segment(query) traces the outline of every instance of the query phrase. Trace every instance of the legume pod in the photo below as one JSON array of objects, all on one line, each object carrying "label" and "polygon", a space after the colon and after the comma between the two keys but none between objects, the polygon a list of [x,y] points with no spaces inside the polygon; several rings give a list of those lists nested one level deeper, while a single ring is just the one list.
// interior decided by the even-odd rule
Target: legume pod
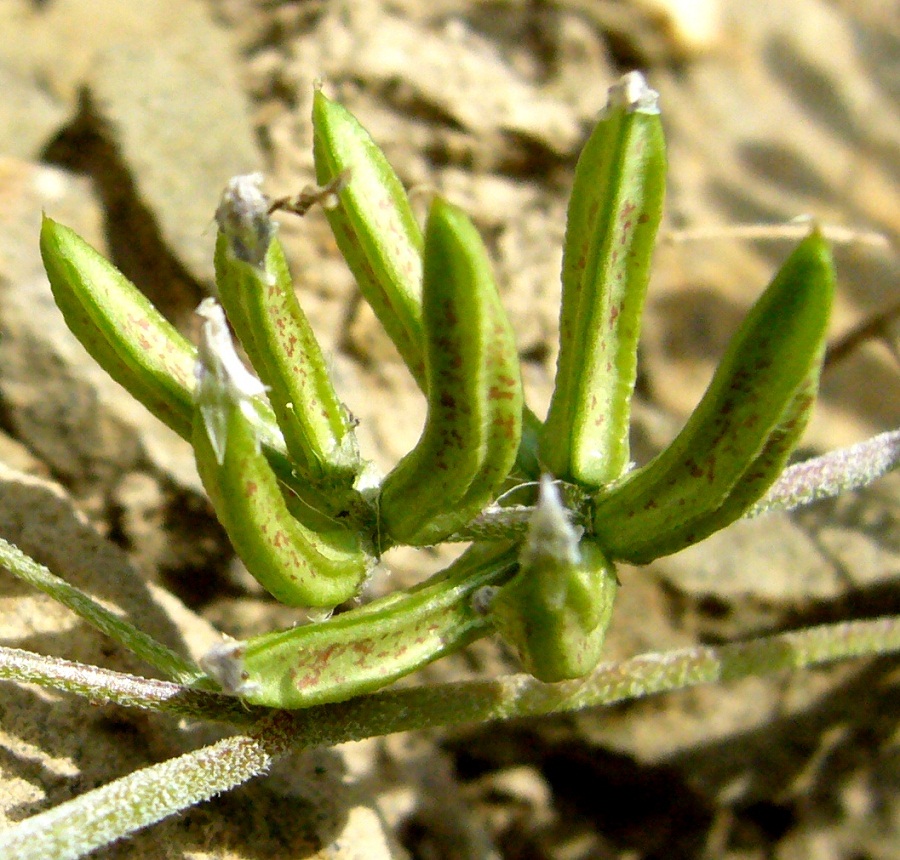
[{"label": "legume pod", "polygon": [[473,603],[473,595],[479,590],[505,581],[516,568],[516,549],[508,544],[474,545],[460,559],[444,571],[413,589],[393,594],[320,623],[298,627],[224,645],[203,662],[230,693],[236,694],[250,703],[283,708],[303,708],[322,703],[340,701],[378,689],[490,632],[491,622]]},{"label": "legume pod", "polygon": [[[320,90],[315,94],[313,111],[315,163],[318,182],[325,185],[340,176],[350,176],[336,193],[338,205],[325,210],[337,243],[364,297],[370,305],[420,387],[426,393],[421,297],[423,238],[401,182],[372,138],[346,108],[327,99]],[[516,465],[521,478],[536,478],[539,474],[537,451],[540,422],[527,407],[523,407],[522,430]]]},{"label": "legume pod", "polygon": [[520,556],[519,572],[494,595],[489,604],[490,615],[499,634],[517,653],[524,669],[540,680],[550,682],[582,677],[594,669],[600,659],[618,585],[615,567],[592,539],[582,539],[570,523],[557,491],[548,477],[544,475],[538,502]]},{"label": "legume pod", "polygon": [[382,534],[391,542],[415,545],[433,544],[461,528],[495,498],[514,463],[519,446],[523,398],[515,340],[497,293],[486,252],[475,227],[459,209],[437,197],[432,205],[426,229],[423,294],[423,323],[425,336],[428,409],[426,424],[418,443],[385,478],[378,503]]},{"label": "legume pod", "polygon": [[544,467],[557,477],[597,488],[621,476],[629,461],[630,403],[636,376],[637,347],[653,247],[663,205],[666,169],[664,138],[654,91],[649,89],[640,73],[632,71],[611,88],[608,105],[579,158],[569,205],[562,274],[563,289],[560,322],[560,346],[554,391],[541,438],[540,459]]},{"label": "legume pod", "polygon": [[676,439],[654,459],[593,499],[593,528],[596,539],[611,557],[643,563],[687,545],[738,518],[776,479],[805,422],[817,382],[835,285],[834,268],[828,244],[816,230],[798,246],[749,313],[729,345],[702,400]]},{"label": "legume pod", "polygon": [[334,390],[322,351],[296,297],[285,257],[267,212],[268,202],[259,189],[260,176],[252,175],[231,180],[216,214],[220,227],[215,256],[217,285],[220,299],[254,367],[268,390],[268,396],[294,465],[304,477],[325,489],[352,486],[362,467],[350,417]]},{"label": "legume pod", "polygon": [[[71,229],[45,217],[41,233],[41,251],[55,300],[72,332],[110,376],[183,438],[190,440],[194,409],[196,348],[174,328],[124,275]],[[274,468],[282,480],[292,481],[292,467],[287,458],[285,444],[268,402],[260,395],[251,399],[247,415]]]},{"label": "legume pod", "polygon": [[356,534],[334,522],[330,531],[309,529],[290,514],[275,475],[264,456],[247,415],[247,399],[260,384],[242,367],[230,341],[221,308],[210,298],[198,310],[205,317],[198,366],[197,406],[194,419],[193,442],[198,471],[218,517],[248,571],[276,598],[287,605],[331,608],[357,594],[373,563]]}]

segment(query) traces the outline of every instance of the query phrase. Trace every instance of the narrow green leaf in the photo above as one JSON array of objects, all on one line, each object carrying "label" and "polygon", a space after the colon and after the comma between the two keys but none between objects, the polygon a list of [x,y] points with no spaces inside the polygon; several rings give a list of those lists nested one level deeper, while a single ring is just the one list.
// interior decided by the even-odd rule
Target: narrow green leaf
[{"label": "narrow green leaf", "polygon": [[272,740],[263,741],[257,736],[236,735],[211,745],[136,771],[124,777],[27,819],[0,833],[0,851],[3,857],[18,860],[76,860],[154,823],[198,804],[266,772],[274,761]]},{"label": "narrow green leaf", "polygon": [[787,468],[759,501],[745,511],[744,516],[749,518],[773,511],[783,511],[831,498],[868,486],[880,477],[900,468],[900,429],[879,434],[857,444],[797,463]]},{"label": "narrow green leaf", "polygon": [[193,662],[182,657],[100,604],[87,594],[59,577],[4,539],[0,538],[0,564],[12,574],[48,595],[61,604],[65,606],[98,630],[123,646],[150,665],[160,670],[169,678],[187,684],[194,683],[203,677],[203,672]]}]

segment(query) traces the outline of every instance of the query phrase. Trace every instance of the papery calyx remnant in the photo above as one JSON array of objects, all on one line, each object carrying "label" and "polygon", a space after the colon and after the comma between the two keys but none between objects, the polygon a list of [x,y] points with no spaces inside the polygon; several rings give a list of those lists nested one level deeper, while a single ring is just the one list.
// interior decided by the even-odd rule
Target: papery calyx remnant
[{"label": "papery calyx remnant", "polygon": [[228,328],[223,309],[214,298],[208,297],[197,307],[196,313],[204,319],[198,349],[197,379],[202,384],[212,373],[218,384],[228,389],[235,401],[256,396],[265,392],[265,386],[251,373],[245,367],[238,356]]},{"label": "papery calyx remnant", "polygon": [[245,648],[244,642],[226,639],[215,645],[199,660],[199,664],[204,671],[219,684],[224,692],[230,695],[245,696],[253,694],[258,686],[247,681],[242,661]]},{"label": "papery calyx remnant", "polygon": [[521,565],[526,567],[548,558],[564,563],[576,564],[580,561],[579,542],[583,530],[571,523],[571,512],[564,506],[560,493],[551,477],[545,474],[541,478],[538,502],[530,519],[526,538],[523,544],[520,556]]},{"label": "papery calyx remnant", "polygon": [[265,387],[242,363],[235,349],[222,308],[215,299],[210,297],[203,300],[195,312],[204,319],[198,346],[198,355],[195,371],[197,381],[196,400],[199,406],[210,441],[221,464],[226,442],[227,408],[224,401],[240,404],[265,392]]},{"label": "papery calyx remnant", "polygon": [[270,202],[262,190],[263,175],[258,173],[235,176],[227,184],[215,214],[216,222],[229,241],[230,249],[237,259],[261,268],[264,263],[269,245],[275,233],[276,226],[269,216]]},{"label": "papery calyx remnant", "polygon": [[622,76],[608,91],[608,102],[606,112],[620,107],[629,112],[637,112],[657,115],[660,111],[658,103],[659,97],[658,92],[649,87],[645,78],[640,71],[632,71]]}]

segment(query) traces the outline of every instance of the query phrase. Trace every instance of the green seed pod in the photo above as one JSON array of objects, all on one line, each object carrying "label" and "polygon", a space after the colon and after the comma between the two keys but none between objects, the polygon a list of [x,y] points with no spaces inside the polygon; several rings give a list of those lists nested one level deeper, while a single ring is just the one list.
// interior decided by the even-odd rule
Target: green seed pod
[{"label": "green seed pod", "polygon": [[561,478],[597,488],[621,476],[629,461],[630,403],[636,377],[637,348],[652,252],[663,205],[666,169],[664,137],[654,90],[650,90],[639,72],[631,72],[610,89],[609,104],[580,155],[569,205],[562,274],[563,289],[560,322],[560,346],[555,386],[541,441],[540,459],[546,469]]},{"label": "green seed pod", "polygon": [[402,184],[379,148],[350,112],[317,90],[313,104],[314,152],[317,180],[323,184],[348,170],[351,178],[338,195],[340,205],[326,210],[336,241],[364,296],[421,387],[425,378],[423,348],[421,296],[423,239]]},{"label": "green seed pod", "polygon": [[417,545],[433,544],[462,527],[494,498],[516,459],[521,431],[522,393],[517,354],[512,331],[499,300],[486,252],[475,227],[458,208],[436,198],[430,212],[426,233],[423,297],[423,320],[425,328],[428,413],[422,436],[415,447],[384,480],[379,505],[382,532],[390,542]]},{"label": "green seed pod", "polygon": [[324,487],[351,487],[362,467],[350,418],[333,387],[322,351],[296,297],[283,251],[275,236],[275,226],[268,217],[268,201],[258,188],[262,177],[257,174],[231,179],[216,213],[220,226],[215,255],[218,295],[254,367],[269,390],[268,395],[294,465],[304,477]]},{"label": "green seed pod", "polygon": [[817,230],[799,245],[753,308],[730,343],[701,402],[675,440],[653,460],[594,498],[593,524],[596,539],[611,557],[641,564],[690,544],[740,516],[773,482],[801,432],[818,376],[834,291],[834,270],[830,250]]},{"label": "green seed pod", "polygon": [[44,217],[41,232],[41,252],[55,299],[69,327],[90,353],[112,377],[143,403],[155,415],[182,436],[189,438],[193,408],[195,349],[121,272],[69,228]]},{"label": "green seed pod", "polygon": [[[156,309],[128,279],[72,230],[45,217],[41,234],[41,252],[56,302],[72,332],[109,375],[172,429],[187,440],[191,439],[196,384],[194,372],[198,351]],[[262,396],[249,401],[247,415],[273,467],[282,479],[292,482],[292,467],[286,456],[285,444],[268,403]]]},{"label": "green seed pod", "polygon": [[320,623],[267,634],[242,642],[228,643],[212,652],[201,664],[230,692],[253,704],[291,709],[344,700],[379,689],[490,632],[490,622],[473,603],[473,595],[481,589],[504,582],[516,568],[516,550],[509,544],[474,545],[459,560],[435,577],[408,591],[395,593]]},{"label": "green seed pod", "polygon": [[205,318],[198,364],[197,407],[194,420],[193,441],[198,471],[220,521],[249,572],[278,600],[291,606],[332,607],[356,595],[373,562],[363,550],[355,534],[335,523],[330,533],[312,531],[290,515],[276,477],[259,447],[251,422],[247,420],[246,402],[263,387],[241,364],[232,345],[221,308],[209,298],[197,310]]},{"label": "green seed pod", "polygon": [[540,680],[550,682],[582,677],[594,669],[600,659],[618,585],[615,568],[596,543],[589,539],[581,539],[569,520],[558,492],[549,478],[544,476],[541,482],[541,491],[520,556],[520,570],[511,581],[498,590],[489,602],[489,613],[499,634],[517,653],[524,669]]},{"label": "green seed pod", "polygon": [[801,437],[811,415],[815,400],[820,365],[817,364],[807,383],[803,385],[785,411],[783,419],[769,436],[762,450],[745,471],[722,505],[706,514],[683,523],[682,527],[668,532],[655,540],[646,560],[670,554],[697,543],[740,518],[761,497],[780,475]]},{"label": "green seed pod", "polygon": [[[424,340],[421,303],[423,238],[401,182],[374,141],[347,109],[328,99],[319,91],[315,94],[313,111],[315,163],[318,181],[326,185],[336,177],[349,177],[335,193],[338,205],[325,209],[337,243],[360,289],[422,390],[426,391]],[[541,422],[524,406],[523,428],[516,466],[521,479],[537,478],[540,471],[537,452]]]}]

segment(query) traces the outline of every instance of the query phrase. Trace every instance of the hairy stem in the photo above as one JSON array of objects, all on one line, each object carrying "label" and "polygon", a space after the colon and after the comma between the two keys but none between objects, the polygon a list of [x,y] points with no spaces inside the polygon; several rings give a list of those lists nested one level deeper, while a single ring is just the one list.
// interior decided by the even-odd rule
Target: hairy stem
[{"label": "hairy stem", "polygon": [[651,653],[616,663],[604,663],[583,679],[552,684],[542,683],[527,675],[514,675],[492,680],[383,691],[369,696],[292,713],[297,735],[304,745],[329,745],[371,736],[464,723],[536,716],[606,705],[706,683],[764,675],[787,669],[797,670],[840,659],[900,651],[900,615],[876,619],[826,625],[717,647],[699,646],[663,653]]},{"label": "hairy stem", "polygon": [[0,835],[0,855],[21,860],[74,860],[127,835],[225,791],[267,771],[275,757],[282,751],[270,739],[262,740],[259,735],[243,736],[232,736],[207,747],[138,771],[29,819]]},{"label": "hairy stem", "polygon": [[880,434],[860,443],[788,467],[763,497],[744,514],[745,518],[780,510],[788,510],[817,501],[834,497],[865,486],[900,466],[900,429]]},{"label": "hairy stem", "polygon": [[0,679],[34,684],[79,695],[96,702],[108,702],[130,707],[169,713],[184,717],[222,721],[237,725],[246,725],[257,721],[268,712],[261,708],[249,708],[237,699],[229,696],[190,688],[174,682],[149,679],[18,649],[0,646]]},{"label": "hairy stem", "polygon": [[[831,661],[900,651],[900,616],[888,616],[871,620],[842,622],[717,646],[698,646],[661,653],[650,653],[615,663],[604,663],[584,678],[553,684],[541,683],[525,673],[493,679],[387,690],[345,701],[278,713],[294,727],[289,730],[297,746],[331,745],[378,735],[463,723],[533,716],[599,706],[711,682],[763,675],[787,669],[799,670]],[[274,713],[271,709],[246,706],[236,698],[186,688],[174,683],[147,679],[3,647],[0,651],[0,678],[34,683],[79,694],[98,702],[108,702],[246,726]]]},{"label": "hairy stem", "polygon": [[205,673],[195,664],[172,651],[164,645],[101,605],[84,592],[71,585],[25,554],[10,542],[0,538],[0,565],[15,576],[37,588],[71,610],[94,627],[125,647],[142,660],[161,671],[168,677],[186,684],[197,682],[205,677]]},{"label": "hairy stem", "polygon": [[[900,651],[900,616],[828,625],[715,647],[694,647],[605,664],[584,679],[547,685],[523,674],[490,680],[386,691],[304,710],[270,712],[248,733],[142,770],[29,819],[0,834],[0,855],[29,860],[76,858],[266,772],[276,758],[289,748],[328,745],[401,731],[576,710],[712,682],[732,680],[790,669],[800,669],[841,659]],[[43,658],[44,664],[57,664],[57,675],[22,657],[16,671],[14,648],[0,652],[0,676],[28,680],[85,694],[96,700],[169,710],[187,691],[173,684],[145,680]],[[223,702],[223,696],[198,692],[179,702],[179,711],[201,716],[233,720],[239,701]],[[249,708],[244,720],[266,711]],[[68,676],[81,672],[75,685]]]},{"label": "hairy stem", "polygon": [[[833,498],[844,493],[864,488],[900,466],[900,428],[877,435],[860,443],[800,462],[786,468],[764,496],[743,514],[743,518],[751,518],[766,513],[789,510],[818,501]],[[449,541],[496,540],[524,534],[534,510],[531,506],[498,507],[490,506],[457,533],[449,537]],[[575,516],[572,520],[579,525],[585,525],[583,517]]]}]

